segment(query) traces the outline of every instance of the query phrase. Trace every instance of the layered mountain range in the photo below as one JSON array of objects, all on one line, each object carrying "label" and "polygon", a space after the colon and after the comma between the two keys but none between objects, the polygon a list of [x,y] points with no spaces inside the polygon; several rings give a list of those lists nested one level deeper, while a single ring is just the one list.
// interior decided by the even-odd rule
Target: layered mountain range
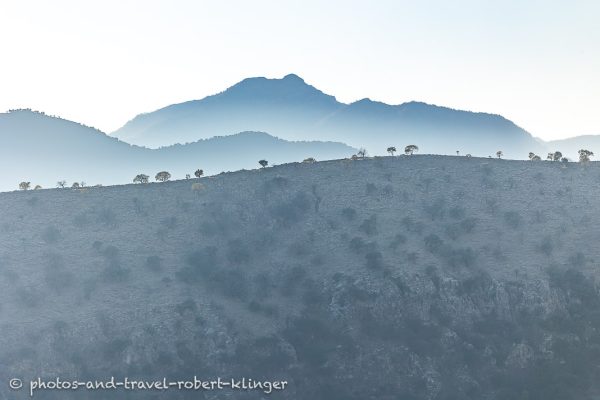
[{"label": "layered mountain range", "polygon": [[498,115],[457,110],[418,102],[391,105],[367,99],[346,104],[308,84],[299,76],[291,74],[281,79],[248,78],[219,93],[202,99],[171,105],[149,113],[139,115],[111,134],[70,121],[27,110],[19,110],[0,114],[0,135],[3,145],[0,151],[0,166],[11,172],[9,178],[0,184],[0,190],[14,190],[22,180],[53,187],[58,180],[83,181],[93,184],[117,184],[130,182],[136,174],[143,173],[153,177],[156,172],[167,169],[174,178],[182,178],[200,168],[208,174],[258,167],[257,161],[264,158],[272,164],[300,161],[311,156],[317,160],[347,158],[364,147],[369,155],[385,155],[388,147],[394,146],[401,152],[406,144],[418,145],[422,154],[470,154],[483,157],[492,156],[500,149],[506,158],[526,159],[530,151],[544,158],[547,152],[562,151],[565,156],[575,158],[580,147],[593,151],[600,146],[600,136],[583,136],[551,142],[543,142],[504,117]]}]

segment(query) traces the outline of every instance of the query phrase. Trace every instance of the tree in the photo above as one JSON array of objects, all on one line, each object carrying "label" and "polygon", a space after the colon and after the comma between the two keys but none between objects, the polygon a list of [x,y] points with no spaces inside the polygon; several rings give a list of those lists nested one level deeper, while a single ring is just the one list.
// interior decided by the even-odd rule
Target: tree
[{"label": "tree", "polygon": [[74,189],[76,189],[80,188],[80,184],[78,182],[74,182],[71,187]]},{"label": "tree", "polygon": [[164,182],[168,181],[171,177],[171,175],[169,172],[165,171],[160,171],[162,172],[157,173],[155,177],[155,180],[160,182]]},{"label": "tree", "polygon": [[42,186],[38,185],[37,184],[34,188],[34,190],[38,190],[42,189]]},{"label": "tree", "polygon": [[413,155],[414,152],[418,152],[419,149],[418,146],[414,145],[411,144],[411,145],[406,146],[404,151],[406,155]]},{"label": "tree", "polygon": [[554,160],[554,153],[548,153],[547,156],[547,160],[552,161]]},{"label": "tree", "polygon": [[553,161],[559,161],[561,160],[563,156],[561,152],[559,151],[555,151],[553,154]]},{"label": "tree", "polygon": [[568,158],[564,157],[562,157],[560,161],[564,164],[567,164],[569,162]]},{"label": "tree", "polygon": [[19,184],[19,189],[24,191],[29,190],[31,185],[30,182],[22,182],[20,183]]},{"label": "tree", "polygon": [[459,156],[460,152],[459,150],[456,150],[456,155]]},{"label": "tree", "polygon": [[144,174],[139,174],[134,177],[133,182],[134,183],[144,184],[148,183],[149,179],[149,176]]},{"label": "tree", "polygon": [[192,177],[191,176],[190,174],[186,174],[185,177],[186,180],[188,180]]},{"label": "tree", "polygon": [[392,156],[394,156],[394,153],[398,150],[393,146],[387,148],[387,152]]},{"label": "tree", "polygon": [[310,157],[305,159],[304,158],[303,163],[315,163],[316,161],[316,159],[312,157]]},{"label": "tree", "polygon": [[531,152],[530,151],[528,157],[531,161],[535,155],[535,153]]},{"label": "tree", "polygon": [[268,161],[263,159],[264,160],[259,160],[259,162],[258,163],[262,166],[260,167],[264,168],[268,166]]},{"label": "tree", "polygon": [[202,169],[197,169],[194,173],[195,177],[198,178],[202,177],[204,173]]},{"label": "tree", "polygon": [[57,182],[57,187],[60,188],[65,188],[67,183],[65,180],[62,180]]},{"label": "tree", "polygon": [[535,155],[530,159],[533,161],[541,161],[541,157],[537,155]]},{"label": "tree", "polygon": [[499,160],[503,155],[503,152],[500,150],[496,152],[496,155]]},{"label": "tree", "polygon": [[583,163],[589,162],[590,161],[590,157],[594,155],[595,154],[591,151],[584,149],[582,149],[578,151],[579,157],[579,161]]},{"label": "tree", "polygon": [[357,153],[358,157],[363,158],[363,159],[367,156],[367,152],[366,149],[362,148],[361,147]]},{"label": "tree", "polygon": [[468,158],[471,158],[473,156],[470,154],[466,154],[467,159]]}]

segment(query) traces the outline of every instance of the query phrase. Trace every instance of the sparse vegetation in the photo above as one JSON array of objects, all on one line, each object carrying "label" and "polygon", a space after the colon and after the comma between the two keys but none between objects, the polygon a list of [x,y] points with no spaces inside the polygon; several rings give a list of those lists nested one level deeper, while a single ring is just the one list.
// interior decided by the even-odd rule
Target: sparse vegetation
[{"label": "sparse vegetation", "polygon": [[258,160],[260,161],[258,162],[262,168],[266,168],[268,165],[268,161],[263,159],[262,160]]},{"label": "sparse vegetation", "polygon": [[21,182],[19,185],[19,189],[24,191],[29,190],[31,185],[30,182]]},{"label": "sparse vegetation", "polygon": [[578,151],[579,157],[579,162],[584,163],[586,163],[590,161],[590,157],[594,156],[594,153],[591,151],[584,149],[582,149]]},{"label": "sparse vegetation", "polygon": [[418,146],[411,144],[412,145],[407,145],[404,150],[406,156],[407,155],[412,155],[419,150]]},{"label": "sparse vegetation", "polygon": [[[287,396],[317,399],[515,399],[586,400],[598,392],[597,349],[600,338],[600,296],[595,269],[599,255],[592,241],[599,218],[595,210],[595,166],[565,169],[549,164],[420,156],[405,162],[385,158],[322,163],[312,168],[293,163],[260,173],[250,171],[166,185],[121,186],[105,190],[55,191],[1,195],[8,212],[0,225],[5,252],[0,252],[0,275],[5,279],[1,309],[9,327],[26,326],[27,333],[6,335],[2,368],[16,375],[32,364],[60,374],[82,370],[91,379],[110,374],[160,375],[165,367],[175,376],[234,374],[270,378],[274,374],[295,384]],[[201,182],[208,190],[189,192]],[[57,318],[57,309],[69,308]]]},{"label": "sparse vegetation", "polygon": [[165,171],[160,171],[162,172],[158,172],[155,177],[155,180],[159,182],[164,182],[168,181],[171,177],[171,175],[169,172]]},{"label": "sparse vegetation", "polygon": [[133,183],[142,184],[147,184],[149,181],[149,176],[144,174],[139,174],[135,176],[133,180]]}]

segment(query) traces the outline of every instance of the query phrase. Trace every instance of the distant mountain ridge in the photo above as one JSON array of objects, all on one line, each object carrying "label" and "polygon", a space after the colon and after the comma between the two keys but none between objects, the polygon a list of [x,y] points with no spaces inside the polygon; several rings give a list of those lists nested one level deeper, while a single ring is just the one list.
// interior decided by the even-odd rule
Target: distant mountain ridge
[{"label": "distant mountain ridge", "polygon": [[355,147],[365,147],[373,154],[385,154],[386,146],[402,146],[413,143],[417,144],[427,153],[451,154],[457,151],[485,156],[502,149],[507,157],[524,158],[523,149],[527,148],[535,152],[543,151],[544,146],[527,132],[502,116],[491,114],[457,110],[414,101],[397,105],[391,105],[366,99],[346,104],[308,84],[297,75],[291,74],[281,79],[248,78],[215,95],[170,106],[136,117],[111,135],[131,143],[151,147],[157,147],[246,130],[266,131],[284,139],[323,140],[340,141]]},{"label": "distant mountain ridge", "polygon": [[88,184],[115,184],[130,183],[135,175],[143,173],[153,178],[158,171],[167,170],[176,178],[180,179],[200,168],[207,174],[214,174],[224,171],[257,168],[259,159],[266,159],[272,164],[300,161],[306,158],[326,159],[345,158],[357,151],[345,144],[329,142],[292,142],[277,138],[263,132],[243,132],[224,137],[214,137],[183,145],[177,145],[156,149],[150,149],[129,144],[107,135],[98,130],[70,121],[25,110],[8,113],[0,114],[0,135],[3,145],[0,149],[0,167],[5,171],[10,171],[9,177],[0,182],[0,190],[15,190],[20,181],[29,181],[34,185],[39,184],[45,187],[54,187],[57,181],[66,179],[68,183],[84,181]]}]

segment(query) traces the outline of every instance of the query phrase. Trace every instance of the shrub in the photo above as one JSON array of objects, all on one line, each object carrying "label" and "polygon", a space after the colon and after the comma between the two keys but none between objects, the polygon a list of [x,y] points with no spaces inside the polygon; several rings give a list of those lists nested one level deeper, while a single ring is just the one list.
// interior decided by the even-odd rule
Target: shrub
[{"label": "shrub", "polygon": [[421,222],[415,222],[412,218],[407,216],[402,219],[401,222],[404,226],[408,232],[420,234],[422,233],[424,228],[424,224]]},{"label": "shrub", "polygon": [[439,254],[442,248],[444,243],[443,241],[438,235],[434,234],[428,234],[424,239],[425,247],[427,251],[433,254]]},{"label": "shrub", "polygon": [[377,188],[375,184],[371,183],[367,183],[366,186],[366,194],[368,195],[372,195],[376,194],[377,190]]},{"label": "shrub", "polygon": [[236,264],[248,263],[251,258],[251,253],[249,248],[244,241],[243,242],[240,238],[228,241],[227,246],[228,250],[227,255],[229,262]]},{"label": "shrub", "polygon": [[355,219],[357,215],[357,213],[355,209],[346,207],[348,208],[346,208],[342,209],[341,213],[344,218],[349,221],[351,221]]},{"label": "shrub", "polygon": [[549,235],[545,235],[538,247],[539,251],[540,251],[547,256],[550,256],[553,251],[553,243],[552,239]]},{"label": "shrub", "polygon": [[359,228],[361,231],[370,236],[373,235],[377,234],[377,220],[376,215],[373,215],[367,219],[365,219]]},{"label": "shrub", "polygon": [[373,251],[375,247],[376,247],[374,243],[370,242],[369,243],[365,241],[362,237],[355,237],[350,241],[349,246],[351,250],[352,251],[357,254],[363,254],[369,251]]},{"label": "shrub", "polygon": [[309,196],[302,192],[298,192],[293,198],[276,206],[272,210],[272,215],[279,224],[288,227],[300,221],[311,208],[311,202]]},{"label": "shrub", "polygon": [[458,219],[462,219],[466,216],[466,211],[464,207],[455,206],[451,208],[450,207],[449,213],[448,213],[451,218]]},{"label": "shrub", "polygon": [[210,275],[213,269],[218,268],[217,261],[218,261],[217,252],[217,247],[209,246],[201,250],[195,251],[188,255],[186,259],[187,266],[180,269],[177,273],[177,277],[184,282],[191,283],[198,282],[205,278],[206,275]]},{"label": "shrub", "polygon": [[171,175],[169,172],[165,171],[160,171],[162,172],[158,172],[155,176],[155,180],[160,182],[164,182],[168,181],[171,177]]},{"label": "shrub", "polygon": [[150,256],[146,258],[146,262],[145,264],[146,268],[152,271],[157,272],[161,270],[162,268],[162,260],[159,256],[153,255],[155,256]]},{"label": "shrub", "polygon": [[402,234],[399,234],[395,235],[390,244],[390,248],[394,250],[396,250],[399,246],[404,244],[407,242],[407,238],[403,235]]},{"label": "shrub", "polygon": [[504,213],[504,220],[507,225],[512,229],[516,229],[521,225],[522,219],[521,215],[516,211],[508,211]]},{"label": "shrub", "polygon": [[48,244],[52,244],[57,242],[60,240],[61,236],[60,230],[54,226],[47,226],[49,227],[45,228],[41,235],[43,240]]},{"label": "shrub", "polygon": [[365,255],[366,261],[366,266],[368,269],[377,270],[383,269],[384,265],[382,253],[378,251],[370,251]]},{"label": "shrub", "polygon": [[444,252],[444,256],[449,266],[456,268],[464,267],[466,268],[470,268],[474,266],[476,258],[475,254],[471,248],[460,248],[458,249],[448,249]]},{"label": "shrub", "polygon": [[442,198],[438,198],[432,204],[424,206],[424,211],[427,216],[433,221],[444,218],[445,212],[445,200]]}]

